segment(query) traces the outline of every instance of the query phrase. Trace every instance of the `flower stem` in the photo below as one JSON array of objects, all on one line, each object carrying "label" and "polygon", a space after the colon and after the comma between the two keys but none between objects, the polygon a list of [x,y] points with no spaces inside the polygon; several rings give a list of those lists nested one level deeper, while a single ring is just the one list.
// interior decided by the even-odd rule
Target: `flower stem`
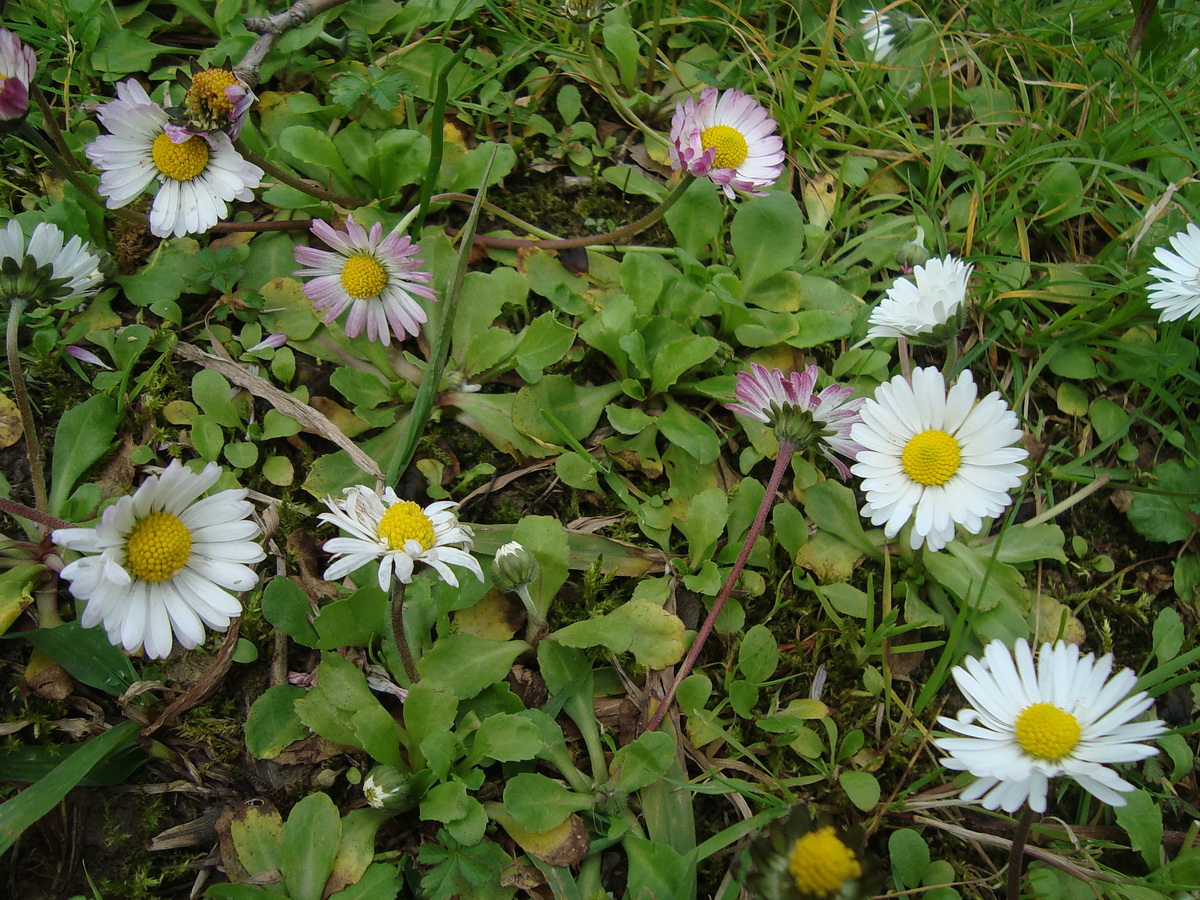
[{"label": "flower stem", "polygon": [[409,645],[404,623],[404,602],[405,587],[404,583],[397,580],[393,589],[391,622],[394,642],[410,684],[415,686],[421,679]]},{"label": "flower stem", "polygon": [[683,680],[689,676],[701,651],[740,574],[765,523],[767,515],[774,504],[774,498],[797,447],[788,441],[780,441],[779,451],[757,515],[748,532],[741,551],[672,684],[647,726],[646,731],[654,731],[659,727]]},{"label": "flower stem", "polygon": [[898,339],[898,349],[899,361],[901,372],[905,379],[911,383],[911,375],[908,343],[905,337],[901,336]]},{"label": "flower stem", "polygon": [[13,516],[30,520],[53,530],[76,527],[71,523],[43,512],[6,498],[0,498],[0,510]]},{"label": "flower stem", "polygon": [[[6,333],[6,353],[15,402],[21,417],[25,436],[36,509],[41,513],[48,514],[48,506],[44,472],[41,460],[41,450],[35,422],[32,415],[17,343],[20,318],[28,303],[28,298],[18,297],[11,301]],[[39,530],[44,538],[47,531],[46,523],[39,521]]]},{"label": "flower stem", "polygon": [[350,208],[364,207],[368,201],[347,195],[341,194],[310,184],[297,176],[291,174],[248,148],[240,138],[235,144],[235,149],[246,159],[279,181],[299,191],[322,201]]},{"label": "flower stem", "polygon": [[1034,814],[1032,808],[1026,804],[1017,823],[1016,829],[1011,846],[1007,878],[1007,900],[1021,900],[1021,884],[1024,866],[1024,850],[1031,828]]},{"label": "flower stem", "polygon": [[71,156],[71,152],[59,127],[52,108],[45,94],[35,82],[30,82],[30,91],[43,115],[43,125],[61,154],[65,157]]},{"label": "flower stem", "polygon": [[596,81],[603,95],[617,113],[626,123],[642,132],[644,139],[665,146],[666,142],[659,133],[642,121],[632,110],[624,99],[618,94],[608,78],[601,58],[589,31],[584,41],[585,51],[594,71]]}]

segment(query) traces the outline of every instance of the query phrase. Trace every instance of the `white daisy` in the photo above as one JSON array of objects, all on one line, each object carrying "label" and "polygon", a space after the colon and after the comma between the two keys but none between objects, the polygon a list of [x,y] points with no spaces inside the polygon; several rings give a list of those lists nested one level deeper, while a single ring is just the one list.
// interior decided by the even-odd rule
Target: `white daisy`
[{"label": "white daisy", "polygon": [[369,233],[354,221],[352,215],[346,219],[346,231],[338,231],[322,220],[314,219],[310,230],[333,250],[325,251],[305,246],[294,248],[295,262],[307,267],[292,274],[313,278],[303,288],[316,310],[328,310],[323,321],[330,325],[349,307],[345,328],[348,337],[357,337],[366,327],[368,340],[388,345],[393,334],[398,341],[408,335],[417,336],[428,315],[413,296],[435,301],[438,291],[427,286],[433,275],[420,269],[424,261],[415,255],[421,250],[409,237],[394,231],[383,237],[381,223],[373,224]]},{"label": "white daisy", "polygon": [[851,472],[834,454],[839,454],[853,460],[862,447],[853,441],[850,434],[852,426],[861,421],[859,411],[865,402],[863,398],[852,399],[853,389],[833,383],[818,394],[814,392],[818,371],[815,365],[809,367],[802,373],[794,372],[787,376],[779,369],[770,370],[752,362],[748,371],[738,372],[735,396],[739,403],[726,404],[730,410],[772,426],[780,437],[788,440],[802,451],[814,446],[833,464],[843,479]]},{"label": "white daisy", "polygon": [[1165,247],[1158,247],[1154,252],[1155,259],[1167,268],[1151,267],[1148,273],[1159,280],[1149,286],[1149,306],[1159,311],[1160,322],[1175,321],[1185,316],[1190,320],[1200,315],[1200,227],[1189,222],[1186,229],[1168,238],[1173,252]]},{"label": "white daisy", "polygon": [[862,37],[877,64],[883,62],[891,52],[894,42],[894,38],[887,15],[868,9],[859,20],[859,24],[863,27]]},{"label": "white daisy", "polygon": [[188,650],[205,641],[204,625],[221,632],[242,612],[238,599],[226,591],[244,592],[257,585],[257,576],[249,566],[266,556],[255,540],[260,527],[248,518],[254,510],[245,489],[225,490],[204,499],[197,499],[220,479],[221,469],[213,462],[197,475],[174,460],[159,476],[151,476],[130,496],[123,497],[105,510],[97,528],[64,528],[52,532],[52,541],[65,548],[89,554],[68,564],[61,572],[75,598],[88,601],[80,621],[85,628],[103,622],[110,641],[133,653],[141,646],[150,658],[164,658],[172,651],[172,636]]},{"label": "white daisy", "polygon": [[1093,653],[1080,658],[1079,647],[1063,642],[1042,645],[1035,668],[1032,650],[1022,638],[1011,653],[1002,641],[993,641],[985,648],[982,660],[968,657],[951,674],[971,706],[960,711],[956,719],[938,718],[940,724],[964,737],[937,738],[933,743],[948,755],[941,763],[951,769],[969,772],[977,778],[961,795],[966,802],[982,798],[983,807],[1013,813],[1027,801],[1034,812],[1045,812],[1049,778],[1065,775],[1073,778],[1094,797],[1113,806],[1125,806],[1121,793],[1135,790],[1105,764],[1139,761],[1157,753],[1159,749],[1136,742],[1155,739],[1166,730],[1162,720],[1131,722],[1154,703],[1144,691],[1128,696],[1138,677],[1127,667],[1110,678],[1114,659],[1110,653],[1096,660]]},{"label": "white daisy", "polygon": [[776,134],[777,123],[754,98],[738,90],[728,90],[718,95],[716,88],[705,88],[697,101],[690,97],[678,105],[672,121],[669,152],[673,165],[699,177],[707,177],[721,187],[730,199],[735,199],[735,190],[758,196],[766,194],[758,189],[774,184],[782,172],[784,159],[782,139]]},{"label": "white daisy", "polygon": [[29,88],[36,70],[36,58],[31,48],[22,42],[9,30],[0,27],[0,122],[13,121],[26,115],[29,104]]},{"label": "white daisy", "polygon": [[169,120],[167,112],[150,98],[138,82],[128,80],[117,85],[118,99],[99,106],[98,116],[110,133],[97,138],[86,149],[87,156],[102,173],[99,189],[110,209],[126,206],[157,180],[158,186],[150,215],[150,232],[160,237],[204,232],[227,216],[229,203],[235,200],[250,201],[264,171],[244,159],[233,147],[228,134],[213,131],[206,136],[193,135],[178,143],[165,131]]},{"label": "white daisy", "polygon": [[470,528],[459,523],[454,513],[457,504],[447,501],[436,502],[424,508],[411,501],[400,500],[391,488],[385,488],[382,495],[362,485],[346,488],[342,499],[327,497],[325,501],[331,512],[319,514],[318,519],[333,524],[350,536],[330,539],[323,547],[335,556],[323,577],[335,582],[373,561],[379,560],[378,584],[383,591],[389,591],[393,574],[403,584],[411,583],[416,562],[423,562],[435,569],[441,579],[455,587],[459,581],[449,565],[463,566],[483,581],[482,568],[470,552],[473,545],[473,534]]},{"label": "white daisy", "polygon": [[943,342],[957,333],[960,325],[958,314],[966,296],[967,284],[974,267],[951,256],[929,260],[913,269],[913,281],[903,277],[896,280],[869,318],[870,328],[866,338],[893,337],[915,338],[927,334],[935,342]]},{"label": "white daisy", "polygon": [[[64,244],[64,234],[56,225],[43,222],[36,225],[27,246],[22,229],[16,220],[10,220],[0,233],[0,269],[6,279],[23,274],[27,276],[25,284],[5,284],[5,292],[29,290],[38,296],[26,296],[28,300],[45,302],[56,301],[65,306],[96,292],[103,279],[99,266],[99,258],[91,252],[91,246],[74,235]],[[35,277],[34,269],[50,267],[42,277]]]},{"label": "white daisy", "polygon": [[998,516],[1011,501],[1008,491],[1019,485],[1027,452],[1014,444],[1022,437],[1017,418],[995,391],[976,402],[976,388],[971,373],[965,370],[947,394],[942,373],[933,367],[914,369],[911,384],[900,375],[881,385],[861,411],[862,422],[851,427],[851,438],[863,447],[851,472],[860,477],[867,500],[861,512],[875,525],[885,524],[885,535],[892,539],[911,518],[913,522],[910,545],[914,550],[924,544],[937,551],[954,538],[956,523],[972,534],[980,533],[984,518]]}]

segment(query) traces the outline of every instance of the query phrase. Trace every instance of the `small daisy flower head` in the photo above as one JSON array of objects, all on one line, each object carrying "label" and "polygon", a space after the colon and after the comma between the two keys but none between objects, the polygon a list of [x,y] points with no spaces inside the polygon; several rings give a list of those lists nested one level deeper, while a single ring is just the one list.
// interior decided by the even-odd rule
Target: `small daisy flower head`
[{"label": "small daisy flower head", "polygon": [[16,122],[27,114],[29,105],[29,90],[36,68],[36,60],[33,50],[7,29],[0,28],[0,123]]},{"label": "small daisy flower head", "polygon": [[347,535],[329,540],[323,547],[335,556],[324,574],[326,580],[337,581],[371,562],[379,561],[378,584],[385,592],[390,590],[393,576],[404,585],[412,582],[416,563],[421,562],[433,568],[441,579],[452,586],[459,584],[451,565],[467,568],[482,582],[483,574],[480,565],[470,552],[473,545],[473,533],[469,527],[458,522],[454,512],[457,505],[449,501],[436,502],[424,508],[412,501],[400,500],[389,486],[380,494],[361,484],[345,489],[343,498],[326,497],[325,502],[330,511],[319,515],[319,519],[333,524]]},{"label": "small daisy flower head", "polygon": [[110,641],[132,653],[142,647],[151,659],[169,656],[175,639],[188,650],[205,641],[205,626],[223,632],[242,611],[237,597],[228,593],[250,590],[258,581],[250,566],[266,556],[256,540],[260,527],[249,518],[253,511],[245,489],[224,490],[204,499],[198,499],[221,478],[221,469],[212,462],[198,475],[174,460],[161,475],[148,477],[133,495],[123,497],[105,510],[98,527],[58,529],[50,537],[59,546],[87,554],[64,567],[60,576],[69,581],[72,595],[87,602],[80,621],[84,628],[103,623]]},{"label": "small daisy flower head", "polygon": [[1099,800],[1113,806],[1125,806],[1124,794],[1136,789],[1106,765],[1139,761],[1157,753],[1158,749],[1140,742],[1156,739],[1166,731],[1162,720],[1133,722],[1154,703],[1145,692],[1130,694],[1138,678],[1128,667],[1112,675],[1113,657],[1109,653],[1096,660],[1094,653],[1081,657],[1079,646],[1060,641],[1053,646],[1043,643],[1036,662],[1028,642],[1021,638],[1011,652],[1001,640],[990,642],[980,660],[969,657],[951,671],[955,681],[970,705],[953,718],[941,717],[939,723],[960,736],[934,739],[934,744],[948,755],[941,763],[952,770],[967,771],[977,778],[960,795],[967,801],[981,800],[983,807],[1014,812],[1027,802],[1034,812],[1045,813],[1049,779],[1068,775]]},{"label": "small daisy flower head", "polygon": [[38,303],[55,303],[61,308],[71,308],[96,291],[103,280],[98,258],[89,244],[74,235],[68,241],[56,225],[49,223],[37,223],[27,244],[20,224],[10,219],[5,228],[0,230],[0,297],[7,299],[19,297]]},{"label": "small daisy flower head", "polygon": [[754,98],[740,91],[728,90],[719,94],[715,88],[705,88],[698,101],[690,97],[678,105],[672,121],[669,151],[673,166],[698,177],[707,177],[720,187],[731,200],[735,198],[735,190],[756,196],[766,195],[760,188],[773,185],[782,172],[784,160],[782,139],[776,134],[777,123]]},{"label": "small daisy flower head", "polygon": [[929,260],[913,269],[912,278],[898,278],[869,317],[868,339],[887,337],[904,337],[916,343],[941,344],[953,338],[961,328],[967,287],[973,266],[951,256]]},{"label": "small daisy flower head", "polygon": [[851,428],[861,421],[859,411],[865,402],[864,398],[852,399],[852,388],[836,384],[830,385],[819,393],[815,392],[818,368],[810,365],[803,373],[784,374],[780,369],[769,370],[752,362],[749,369],[738,373],[735,397],[739,402],[726,405],[731,411],[757,420],[772,427],[781,443],[785,441],[801,451],[815,447],[833,464],[844,480],[851,472],[834,453],[854,460],[862,447],[851,438]]},{"label": "small daisy flower head", "polygon": [[243,127],[247,113],[256,98],[246,84],[227,68],[216,67],[202,70],[193,74],[185,95],[182,107],[176,111],[175,121],[166,124],[166,131],[174,142],[181,143],[196,135],[205,135],[222,130],[233,140],[237,139]]},{"label": "small daisy flower head", "polygon": [[1166,268],[1151,267],[1148,274],[1157,279],[1149,288],[1149,305],[1159,312],[1160,322],[1174,321],[1185,317],[1190,320],[1200,315],[1200,228],[1190,222],[1186,229],[1169,238],[1170,249],[1159,247],[1154,252],[1154,258]]},{"label": "small daisy flower head", "polygon": [[383,237],[381,224],[376,222],[369,231],[354,222],[352,214],[346,219],[346,231],[338,231],[322,220],[313,220],[311,232],[333,249],[327,251],[305,246],[294,248],[295,262],[306,267],[293,274],[311,279],[303,288],[317,311],[325,311],[324,324],[331,324],[349,308],[344,330],[349,338],[357,337],[365,328],[369,340],[389,345],[393,336],[398,341],[417,335],[428,316],[416,298],[436,301],[438,291],[428,286],[433,275],[421,270],[424,261],[417,256],[421,249],[409,237],[394,231]]},{"label": "small daisy flower head", "polygon": [[374,767],[363,781],[363,797],[372,808],[405,811],[415,806],[422,792],[422,779],[413,775],[394,765],[382,764]]},{"label": "small daisy flower head", "polygon": [[261,182],[263,171],[243,158],[233,147],[229,136],[221,131],[187,136],[177,142],[168,131],[169,114],[149,97],[141,85],[131,79],[117,85],[118,99],[100,106],[97,114],[109,133],[99,137],[86,147],[87,156],[102,173],[99,190],[110,210],[131,204],[148,186],[157,185],[150,216],[150,231],[158,237],[177,236],[204,232],[227,216],[229,202],[253,200],[253,191]]},{"label": "small daisy flower head", "polygon": [[1029,454],[1017,444],[1021,436],[1017,418],[995,391],[976,402],[976,388],[971,373],[965,370],[948,392],[941,371],[931,367],[914,369],[911,384],[901,375],[881,385],[872,400],[867,400],[861,411],[862,422],[851,427],[851,438],[863,447],[851,472],[860,477],[867,501],[861,511],[875,525],[884,525],[887,538],[893,538],[908,521],[913,523],[909,546],[940,550],[954,537],[956,524],[975,535],[983,529],[983,519],[998,516],[1011,502],[1009,491],[1018,486],[1025,469],[1020,463]]},{"label": "small daisy flower head", "polygon": [[517,591],[526,587],[537,578],[540,572],[540,565],[536,557],[519,542],[513,541],[501,546],[497,551],[491,566],[490,573],[494,585],[502,591]]},{"label": "small daisy flower head", "polygon": [[835,827],[827,816],[811,817],[803,807],[797,809],[786,819],[773,825],[750,845],[752,868],[746,883],[755,896],[775,900],[850,900],[871,895],[874,879],[867,872],[868,868],[857,848],[861,843],[861,829],[854,829],[854,836]]},{"label": "small daisy flower head", "polygon": [[862,29],[862,37],[869,51],[877,63],[882,63],[892,51],[895,38],[887,15],[868,8],[858,22]]}]

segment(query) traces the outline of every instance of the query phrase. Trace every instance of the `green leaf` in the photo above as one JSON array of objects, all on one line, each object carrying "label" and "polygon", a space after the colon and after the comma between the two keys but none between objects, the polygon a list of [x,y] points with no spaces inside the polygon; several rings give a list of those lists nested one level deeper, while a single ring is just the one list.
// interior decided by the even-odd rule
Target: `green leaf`
[{"label": "green leaf", "polygon": [[341,836],[335,860],[326,891],[334,890],[339,885],[353,885],[365,878],[375,856],[375,840],[379,827],[393,815],[392,810],[364,808],[349,811],[341,820]]},{"label": "green leaf", "polygon": [[778,645],[769,628],[761,624],[756,624],[745,633],[738,651],[738,667],[749,682],[760,685],[770,679],[778,665],[779,659]]},{"label": "green leaf", "polygon": [[202,369],[192,378],[192,396],[198,406],[211,418],[220,425],[230,428],[239,428],[242,424],[241,417],[231,399],[231,386],[224,376],[210,369]]},{"label": "green leaf", "polygon": [[329,900],[395,900],[404,884],[399,867],[382,863],[372,863],[358,881],[341,891],[330,895]]},{"label": "green leaf", "polygon": [[426,794],[420,805],[420,815],[422,819],[436,821],[445,824],[464,818],[469,813],[469,798],[464,785],[458,781],[452,781],[433,786]]},{"label": "green leaf", "polygon": [[304,739],[309,734],[295,710],[295,702],[305,696],[305,689],[297,686],[281,684],[271,687],[254,701],[245,724],[245,735],[247,750],[258,759],[273,759],[289,744]]},{"label": "green leaf", "polygon": [[458,708],[457,698],[449,691],[427,678],[413,685],[409,692],[404,704],[404,724],[414,745],[420,747],[427,736],[452,732]]},{"label": "green leaf", "polygon": [[655,394],[665,391],[672,387],[689,370],[712,357],[721,344],[713,337],[691,335],[670,342],[657,349],[652,365],[652,380],[651,389]]},{"label": "green leaf", "polygon": [[621,392],[618,383],[594,387],[579,387],[566,375],[547,375],[535,385],[527,385],[519,390],[514,400],[512,410],[512,423],[517,430],[535,439],[549,444],[562,445],[564,440],[558,429],[543,415],[543,411],[550,411],[567,429],[569,436],[581,441],[588,437],[595,428],[606,404]]},{"label": "green leaf", "polygon": [[664,668],[682,659],[684,648],[684,624],[678,617],[649,600],[636,599],[603,616],[574,623],[555,632],[552,636],[555,641],[568,647],[583,648],[605,646],[614,652],[632,652],[639,664],[652,668]]},{"label": "green leaf", "polygon": [[797,199],[788,192],[780,191],[744,202],[735,214],[731,227],[731,240],[743,286],[743,294],[771,276],[787,268],[799,258],[804,249],[803,218]]},{"label": "green leaf", "polygon": [[851,334],[854,320],[826,310],[804,310],[795,314],[795,321],[798,329],[796,333],[788,338],[786,344],[798,348],[811,348],[843,338]]},{"label": "green leaf", "polygon": [[1174,609],[1169,607],[1160,611],[1154,622],[1152,636],[1152,644],[1154,654],[1160,664],[1168,663],[1178,655],[1183,643],[1186,631],[1179,615]]},{"label": "green leaf", "polygon": [[878,804],[881,794],[881,788],[875,776],[866,772],[854,770],[844,770],[839,776],[839,783],[853,804],[864,812],[869,812]]},{"label": "green leaf", "polygon": [[305,697],[295,701],[295,709],[302,723],[332,742],[362,749],[379,762],[395,765],[403,765],[399,750],[399,735],[396,723],[368,688],[365,675],[350,661],[335,653],[324,653],[317,671],[316,684]]},{"label": "green leaf", "polygon": [[678,898],[692,896],[695,888],[696,869],[690,859],[667,844],[644,839],[627,833],[622,841],[629,864],[628,883],[628,897]]},{"label": "green leaf", "polygon": [[691,413],[673,399],[669,398],[665,411],[657,418],[657,424],[662,435],[685,451],[701,465],[708,465],[715,462],[720,452],[720,442],[715,432],[706,422]]},{"label": "green leaf", "polygon": [[834,481],[825,481],[814,485],[805,492],[805,512],[820,529],[833,535],[873,559],[881,559],[880,547],[864,532],[854,493],[849,487]]},{"label": "green leaf", "polygon": [[24,831],[52,810],[83,778],[94,767],[110,755],[135,741],[140,727],[137,722],[127,721],[97,737],[89,740],[85,746],[71,755],[40,781],[0,805],[0,856],[6,852]]},{"label": "green leaf", "polygon": [[552,313],[546,313],[533,320],[522,334],[514,353],[515,364],[518,373],[526,383],[534,383],[539,380],[544,369],[561,361],[573,344],[576,336],[575,330],[557,319]]},{"label": "green leaf", "polygon": [[919,833],[911,829],[901,828],[892,832],[888,840],[888,847],[892,870],[898,877],[904,888],[915,888],[921,885],[926,871],[930,864],[930,849]]},{"label": "green leaf", "polygon": [[261,805],[242,804],[236,807],[229,822],[229,833],[240,864],[251,877],[280,867],[279,855],[283,832],[283,819],[277,809],[269,801]]},{"label": "green leaf", "polygon": [[1146,864],[1151,871],[1158,869],[1162,863],[1163,820],[1161,807],[1149,793],[1142,789],[1123,795],[1127,805],[1114,808],[1118,824],[1125,830],[1130,839],[1132,848],[1141,854]]},{"label": "green leaf", "polygon": [[721,488],[713,488],[695,495],[687,508],[686,516],[678,525],[688,542],[689,564],[692,569],[696,569],[713,556],[717,541],[725,531],[728,517],[728,498]]},{"label": "green leaf", "polygon": [[505,762],[529,760],[538,756],[546,746],[542,738],[540,729],[536,724],[521,716],[501,713],[487,717],[474,734],[471,749],[466,762],[471,766],[484,764],[486,760]]},{"label": "green leaf", "polygon": [[707,179],[700,178],[695,180],[685,191],[683,195],[665,215],[667,224],[680,247],[694,257],[699,257],[721,232],[725,211],[720,194]]},{"label": "green leaf", "polygon": [[428,169],[430,156],[430,141],[427,136],[411,130],[391,130],[384,133],[378,140],[371,158],[371,166],[378,171],[373,173],[372,180],[378,185],[381,196],[386,197],[393,195],[406,186],[419,183]]},{"label": "green leaf", "polygon": [[470,699],[492,684],[503,680],[520,654],[530,649],[530,645],[522,641],[493,641],[463,633],[440,637],[416,664],[423,679],[429,679],[448,690],[461,700]]},{"label": "green leaf", "polygon": [[329,170],[348,183],[352,183],[352,178],[333,142],[324,131],[308,125],[294,125],[286,128],[279,134],[278,147],[294,159],[311,167]]},{"label": "green leaf", "polygon": [[84,402],[66,410],[60,418],[55,434],[48,505],[50,514],[58,516],[77,482],[97,460],[111,448],[121,417],[113,400],[105,395],[97,393]]},{"label": "green leaf", "polygon": [[539,567],[538,575],[528,587],[536,608],[544,618],[548,615],[552,602],[568,578],[569,548],[566,530],[557,518],[544,516],[526,516],[518,523],[512,538],[520,543],[537,560]]},{"label": "green leaf", "polygon": [[674,739],[663,731],[645,732],[630,743],[615,752],[611,761],[609,785],[616,790],[629,793],[642,789],[662,777],[674,762],[676,749]]},{"label": "green leaf", "polygon": [[1019,572],[1011,566],[992,558],[992,547],[968,548],[953,540],[942,552],[926,554],[925,561],[928,572],[946,589],[963,602],[980,611],[987,611],[1007,603],[1024,615],[1028,601],[1024,591],[1024,582]]},{"label": "green leaf", "polygon": [[562,824],[572,813],[592,807],[591,799],[571,791],[556,781],[540,773],[524,772],[510,777],[506,782],[503,795],[505,808],[521,826],[534,833],[546,832]]},{"label": "green leaf", "polygon": [[382,636],[389,608],[389,599],[375,584],[368,584],[345,599],[324,605],[313,622],[313,627],[319,636],[318,649],[331,650],[347,646],[370,646],[375,639]]},{"label": "green leaf", "polygon": [[292,809],[284,826],[279,852],[281,872],[291,900],[321,900],[326,883],[333,869],[341,837],[341,818],[335,805],[328,795],[318,792],[305,797]]},{"label": "green leaf", "polygon": [[309,620],[311,605],[307,595],[292,579],[285,577],[276,577],[267,583],[261,602],[262,613],[268,622],[306,647],[316,647],[319,637]]},{"label": "green leaf", "polygon": [[84,629],[77,620],[55,627],[25,632],[21,635],[53,659],[78,681],[116,696],[122,695],[139,677],[125,652],[110,643],[102,628]]},{"label": "green leaf", "polygon": [[1200,468],[1186,467],[1178,461],[1172,460],[1157,466],[1153,472],[1158,481],[1154,487],[1155,493],[1137,491],[1128,512],[1129,520],[1143,536],[1151,540],[1166,542],[1175,542],[1187,539],[1197,527],[1197,518],[1191,506],[1200,494]]}]

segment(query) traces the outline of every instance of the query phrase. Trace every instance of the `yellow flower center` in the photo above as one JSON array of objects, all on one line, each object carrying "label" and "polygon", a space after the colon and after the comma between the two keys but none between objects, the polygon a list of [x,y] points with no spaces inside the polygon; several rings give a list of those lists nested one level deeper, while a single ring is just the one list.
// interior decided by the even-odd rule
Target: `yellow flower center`
[{"label": "yellow flower center", "polygon": [[237,80],[230,70],[218,68],[211,68],[202,71],[193,76],[191,85],[185,97],[185,106],[191,111],[207,111],[210,115],[228,118],[232,114],[233,104],[226,95],[226,88],[237,84]]},{"label": "yellow flower center", "polygon": [[164,176],[181,181],[190,181],[205,171],[209,159],[209,147],[200,136],[193,136],[182,142],[174,143],[164,131],[154,140],[151,151],[154,164]]},{"label": "yellow flower center", "polygon": [[1020,747],[1032,757],[1055,763],[1069,754],[1079,742],[1082,727],[1075,716],[1049,703],[1041,702],[1031,705],[1021,712],[1015,723],[1016,740]]},{"label": "yellow flower center", "polygon": [[141,581],[157,583],[171,578],[185,566],[191,556],[192,538],[191,533],[178,517],[163,511],[150,515],[138,523],[130,535],[126,545],[126,564],[133,576]]},{"label": "yellow flower center", "polygon": [[837,837],[832,827],[826,826],[804,835],[795,842],[789,861],[789,869],[797,888],[804,893],[820,897],[832,894],[843,886],[847,881],[859,878],[862,873],[861,865],[852,850]]},{"label": "yellow flower center", "polygon": [[706,151],[712,147],[717,148],[712,165],[717,168],[738,168],[748,157],[748,145],[744,136],[733,127],[725,125],[715,125],[703,130],[700,136],[701,148]]},{"label": "yellow flower center", "polygon": [[431,521],[418,504],[410,501],[399,501],[387,510],[377,526],[377,534],[380,539],[386,541],[391,550],[402,550],[408,540],[416,540],[425,551],[434,545],[435,537],[433,525]]},{"label": "yellow flower center", "polygon": [[349,296],[355,299],[365,299],[378,296],[386,286],[388,282],[387,272],[379,262],[369,255],[359,254],[347,258],[341,273],[341,284]]},{"label": "yellow flower center", "polygon": [[954,437],[944,431],[936,430],[927,430],[913,436],[902,451],[902,464],[905,471],[914,481],[924,485],[934,486],[946,483],[958,470],[961,457],[960,447]]}]

